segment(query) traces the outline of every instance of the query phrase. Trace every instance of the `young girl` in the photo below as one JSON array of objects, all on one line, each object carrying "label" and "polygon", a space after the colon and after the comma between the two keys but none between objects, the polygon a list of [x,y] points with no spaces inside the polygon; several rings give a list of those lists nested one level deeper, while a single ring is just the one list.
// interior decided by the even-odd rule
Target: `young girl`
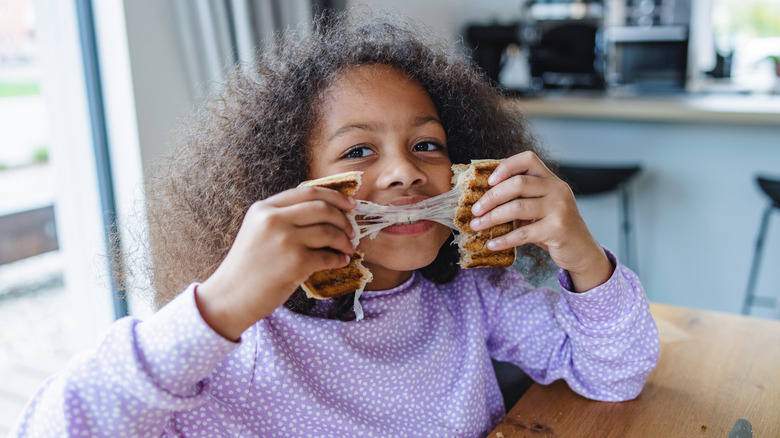
[{"label": "young girl", "polygon": [[[157,300],[165,306],[145,322],[128,317],[115,323],[95,351],[74,360],[65,371],[47,381],[26,409],[16,432],[20,436],[86,435],[91,436],[485,436],[506,414],[490,358],[515,363],[540,384],[563,378],[576,393],[596,400],[619,401],[636,397],[658,358],[658,337],[638,278],[595,242],[579,214],[571,190],[540,161],[522,118],[466,60],[421,36],[416,24],[395,18],[351,15],[316,22],[315,30],[302,38],[289,34],[252,66],[234,71],[221,92],[200,113],[148,192]],[[361,298],[365,319],[355,322],[350,297],[326,301],[308,300],[298,286],[315,271],[345,266],[355,249],[349,242],[354,232],[342,211],[355,207],[355,200],[327,188],[295,188],[302,181],[351,170],[363,171],[363,184],[354,197],[382,204],[412,204],[450,190],[451,164],[486,158],[506,158],[489,180],[493,188],[473,207],[475,231],[516,220],[517,230],[489,243],[491,249],[537,245],[558,265],[562,292],[534,288],[516,271],[492,269],[459,270],[449,228],[427,221],[390,227],[359,244],[374,278]]]}]

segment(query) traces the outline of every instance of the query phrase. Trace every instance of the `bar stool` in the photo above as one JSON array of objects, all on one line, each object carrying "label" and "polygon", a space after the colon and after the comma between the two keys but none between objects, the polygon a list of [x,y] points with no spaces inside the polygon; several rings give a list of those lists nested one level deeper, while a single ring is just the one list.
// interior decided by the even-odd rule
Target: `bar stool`
[{"label": "bar stool", "polygon": [[641,171],[641,165],[635,164],[616,166],[579,165],[563,163],[558,163],[558,174],[560,178],[569,184],[575,196],[586,196],[617,191],[620,205],[619,217],[621,229],[619,255],[622,262],[636,273],[637,269],[636,250],[632,242],[632,223],[633,203],[632,194],[628,184],[633,177]]},{"label": "bar stool", "polygon": [[533,380],[518,367],[511,363],[492,360],[492,364],[497,378],[504,402],[505,409],[508,412],[533,384]]},{"label": "bar stool", "polygon": [[753,306],[772,308],[776,307],[776,298],[755,295],[755,289],[764,242],[771,214],[776,209],[780,209],[780,180],[757,175],[756,180],[760,188],[769,198],[769,202],[763,214],[760,225],[759,232],[756,242],[748,284],[742,310],[742,314],[747,315]]}]

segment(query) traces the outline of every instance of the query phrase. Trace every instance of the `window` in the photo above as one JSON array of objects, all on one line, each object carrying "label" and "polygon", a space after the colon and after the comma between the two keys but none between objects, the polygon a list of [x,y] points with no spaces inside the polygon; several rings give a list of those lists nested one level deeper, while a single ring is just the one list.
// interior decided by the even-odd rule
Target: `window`
[{"label": "window", "polygon": [[713,27],[717,51],[731,61],[731,75],[735,84],[740,88],[756,90],[772,90],[776,88],[777,78],[780,73],[776,68],[780,54],[780,0],[713,0]]},{"label": "window", "polygon": [[56,0],[0,0],[0,39],[6,42],[0,51],[0,226],[15,227],[13,231],[0,230],[0,372],[0,436],[5,436],[13,421],[42,381],[65,364],[75,352],[92,346],[96,337],[113,319],[110,289],[106,281],[104,233],[96,179],[96,172],[75,2]]}]

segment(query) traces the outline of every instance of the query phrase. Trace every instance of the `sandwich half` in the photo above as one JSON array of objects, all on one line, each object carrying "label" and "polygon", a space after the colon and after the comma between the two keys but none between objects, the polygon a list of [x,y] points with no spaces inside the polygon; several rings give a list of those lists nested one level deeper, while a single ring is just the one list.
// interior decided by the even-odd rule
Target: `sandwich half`
[{"label": "sandwich half", "polygon": [[[324,299],[329,299],[355,292],[360,293],[373,278],[371,272],[361,264],[364,254],[356,251],[351,257],[350,263],[343,268],[319,271],[312,274],[301,286],[309,298]],[[362,172],[353,171],[304,182],[300,186],[319,186],[339,191],[347,196],[351,196],[360,188]],[[355,229],[357,230],[354,213],[350,210],[345,213]],[[351,242],[357,246],[356,241]]]},{"label": "sandwich half", "polygon": [[462,268],[497,267],[507,267],[512,265],[516,257],[516,249],[512,248],[498,251],[489,250],[486,246],[488,240],[511,232],[515,228],[512,222],[497,225],[488,229],[476,232],[469,225],[474,216],[471,211],[472,205],[492,187],[488,184],[488,179],[500,162],[500,160],[476,160],[469,164],[456,164],[452,166],[453,174],[452,182],[456,189],[460,188],[460,196],[454,212],[454,225],[459,233],[454,241],[458,244],[460,257],[459,264]]}]

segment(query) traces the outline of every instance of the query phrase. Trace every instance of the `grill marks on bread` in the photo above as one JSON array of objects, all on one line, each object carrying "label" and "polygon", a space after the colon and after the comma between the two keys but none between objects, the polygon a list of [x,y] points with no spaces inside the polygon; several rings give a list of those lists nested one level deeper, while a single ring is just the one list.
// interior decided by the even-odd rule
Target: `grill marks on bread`
[{"label": "grill marks on bread", "polygon": [[319,271],[311,275],[304,283],[303,287],[311,298],[324,299],[334,298],[351,293],[365,286],[370,280],[371,273],[362,265],[363,258],[363,254],[356,252],[351,257],[350,263],[344,268]]},{"label": "grill marks on bread", "polygon": [[477,160],[468,165],[462,164],[453,165],[453,185],[459,185],[464,189],[454,214],[454,222],[460,234],[456,240],[459,248],[460,258],[459,263],[462,268],[495,267],[508,267],[514,262],[516,255],[516,249],[512,248],[499,251],[491,251],[485,246],[488,240],[507,234],[514,229],[513,223],[500,224],[491,228],[477,232],[471,229],[470,222],[475,216],[471,213],[472,206],[492,187],[487,183],[488,179],[500,162],[500,160]]}]

